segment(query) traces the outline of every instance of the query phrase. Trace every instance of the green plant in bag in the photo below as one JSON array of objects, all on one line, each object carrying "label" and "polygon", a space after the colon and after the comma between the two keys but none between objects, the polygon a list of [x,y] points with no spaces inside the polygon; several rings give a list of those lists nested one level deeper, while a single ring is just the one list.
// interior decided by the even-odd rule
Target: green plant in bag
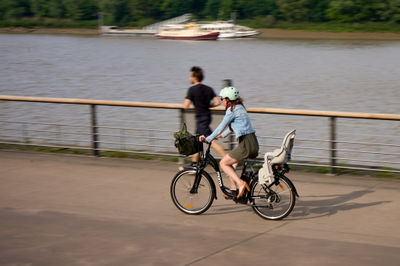
[{"label": "green plant in bag", "polygon": [[183,123],[181,128],[180,131],[174,133],[175,142],[175,146],[178,150],[179,153],[187,156],[198,152],[202,149],[202,143],[199,142],[196,136],[187,131],[187,128],[185,123]]}]

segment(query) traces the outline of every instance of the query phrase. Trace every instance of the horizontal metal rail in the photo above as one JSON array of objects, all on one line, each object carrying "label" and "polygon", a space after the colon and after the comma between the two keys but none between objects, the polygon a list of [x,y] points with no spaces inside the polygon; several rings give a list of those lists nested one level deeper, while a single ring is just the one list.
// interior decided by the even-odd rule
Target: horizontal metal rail
[{"label": "horizontal metal rail", "polygon": [[[42,140],[50,141],[54,141],[59,142],[59,139],[57,139],[49,137],[45,137],[35,136],[36,137],[31,137],[31,139]],[[90,142],[90,139],[85,140],[83,139],[65,139],[64,137],[63,142]],[[17,134],[17,137],[21,137],[21,138],[25,136],[18,136]],[[8,137],[6,136],[0,136],[3,137]]]},{"label": "horizontal metal rail", "polygon": [[[358,136],[373,137],[392,137],[390,138],[397,137],[392,135],[376,134],[369,134],[357,133]],[[342,136],[352,136],[355,134],[353,133],[347,133],[342,131],[340,134]]]},{"label": "horizontal metal rail", "polygon": [[116,129],[127,130],[144,131],[148,131],[150,130],[160,132],[165,132],[172,133],[172,131],[168,130],[155,129],[151,128],[129,128],[119,127],[103,126],[98,126],[99,129]]},{"label": "horizontal metal rail", "polygon": [[[0,95],[0,101],[34,102],[64,104],[85,105],[90,106],[90,112],[85,114],[91,116],[91,124],[87,125],[66,124],[30,121],[13,121],[0,119],[1,124],[22,124],[22,136],[18,137],[27,140],[40,140],[63,142],[92,143],[92,150],[94,155],[98,155],[99,151],[114,150],[105,146],[100,148],[100,144],[106,144],[117,145],[126,147],[137,146],[167,149],[171,146],[160,145],[157,141],[165,142],[171,139],[152,134],[172,134],[172,131],[146,127],[112,126],[111,124],[127,123],[154,124],[155,121],[114,119],[110,125],[98,125],[96,106],[129,107],[178,110],[181,114],[176,117],[181,121],[175,125],[179,125],[185,119],[185,113],[194,113],[193,109],[185,110],[181,104],[117,101],[65,98],[30,97],[6,95]],[[337,160],[343,160],[370,163],[383,163],[398,164],[400,163],[384,160],[373,160],[342,156],[338,156],[337,152],[381,155],[388,156],[399,156],[398,152],[363,151],[359,149],[355,150],[339,148],[336,145],[357,145],[380,146],[396,150],[400,145],[391,143],[377,143],[361,141],[337,140],[336,126],[338,118],[396,121],[400,121],[400,114],[388,114],[344,112],[264,108],[247,108],[248,113],[299,116],[309,116],[329,118],[330,124],[327,128],[330,132],[330,139],[312,138],[297,138],[296,142],[307,142],[323,143],[316,147],[309,145],[300,145],[296,147],[304,151],[313,151],[317,154],[323,152],[331,152],[329,157],[296,154],[301,158],[319,159],[330,160],[329,166],[334,174],[336,169],[345,167],[337,165]],[[128,138],[146,138],[151,143],[131,143],[124,140]],[[357,134],[361,136],[380,138],[393,138],[393,135],[381,134],[377,135],[369,134]],[[67,139],[67,136],[91,136],[91,140],[73,139]],[[46,133],[56,135],[56,137],[30,136],[28,132],[36,134]],[[261,139],[277,140],[282,137],[270,136],[257,136]],[[224,113],[224,108],[211,108],[214,113]],[[149,135],[137,134],[125,134],[132,131],[137,132],[149,132]],[[352,169],[368,170],[375,167],[364,167],[352,167]],[[80,131],[67,132],[68,127],[75,128],[81,128]],[[32,125],[36,127],[28,131],[24,125]],[[277,147],[272,145],[259,143],[264,147]],[[352,133],[341,132],[341,136],[352,135]],[[232,147],[233,143],[232,140],[224,143]],[[172,125],[161,120],[158,124]],[[3,128],[3,130],[12,131],[18,129]],[[80,132],[84,127],[89,132]],[[313,134],[313,130],[303,130],[308,132]],[[49,129],[39,128],[46,125]],[[3,136],[3,138],[16,137],[12,136]],[[59,141],[60,134],[64,138]],[[54,147],[54,144],[44,144],[50,146]],[[63,128],[62,132],[57,128]],[[114,131],[119,130],[119,134]],[[115,140],[119,137],[119,142]],[[154,151],[142,152],[147,153]],[[74,146],[69,147],[79,148]]]},{"label": "horizontal metal rail", "polygon": [[[62,134],[65,135],[81,135],[85,136],[86,135],[91,135],[87,132],[78,132],[80,131],[74,132],[67,132],[63,131]],[[30,129],[30,132],[45,133],[49,133],[60,134],[60,132],[56,131],[48,130],[44,130]],[[8,129],[6,128],[2,130],[9,131],[14,131],[17,129]]]},{"label": "horizontal metal rail", "polygon": [[[98,100],[90,99],[64,98],[33,97],[23,96],[0,95],[0,100],[7,101],[37,102],[48,103],[74,104],[108,106],[135,107],[165,109],[177,109],[181,110],[185,108],[180,104],[161,103],[143,102],[117,101]],[[316,116],[325,117],[349,118],[358,119],[367,119],[390,120],[400,121],[400,115],[394,114],[365,113],[353,112],[348,112],[326,111],[290,109],[266,108],[246,108],[249,113],[275,114],[284,115]],[[220,111],[224,111],[224,108],[217,107],[210,110]]]},{"label": "horizontal metal rail", "polygon": [[49,123],[44,122],[40,122],[24,121],[16,121],[4,120],[0,120],[1,123],[7,123],[24,124],[41,125],[55,126],[70,127],[84,127],[88,128],[89,127],[88,125],[84,125],[68,124]]},{"label": "horizontal metal rail", "polygon": [[400,170],[393,169],[389,171],[385,169],[371,168],[360,167],[348,166],[333,166],[325,164],[318,164],[308,163],[300,162],[302,163],[295,162],[291,162],[291,164],[296,165],[303,166],[322,167],[326,167],[338,169],[344,169],[357,170],[368,171],[385,172],[400,173]]},{"label": "horizontal metal rail", "polygon": [[62,145],[58,145],[46,143],[30,143],[12,142],[4,142],[0,141],[1,144],[21,145],[26,146],[39,146],[52,148],[69,149],[73,149],[90,150],[91,152],[92,148],[92,147],[79,146],[67,145],[68,146]]},{"label": "horizontal metal rail", "polygon": [[[368,154],[387,155],[400,156],[400,153],[386,153],[370,151],[353,150],[345,149],[335,149],[338,151],[352,153],[364,153]],[[127,134],[129,135],[124,135],[125,138],[144,138],[154,140],[162,140],[169,141],[171,138],[152,137],[144,135],[131,135]],[[62,132],[63,135],[71,135],[86,136],[90,136],[91,134],[87,132]],[[300,149],[311,150],[328,151],[331,149],[325,148],[310,147],[300,146],[295,146]],[[59,134],[60,133],[55,131],[41,130],[37,130],[31,129],[30,132],[39,132]],[[31,136],[30,138],[38,139],[55,140],[59,140],[54,138],[46,137],[42,137],[34,136],[36,137]],[[121,135],[115,134],[106,134],[102,133],[101,136],[110,137],[121,137]],[[23,137],[25,137],[21,135],[15,135],[9,136],[5,135],[1,135],[0,138]],[[85,141],[80,139],[68,139],[64,138],[63,141]],[[273,145],[269,145],[259,144],[263,147],[268,147],[275,148],[277,147]],[[317,158],[321,157],[313,157],[304,155],[304,157]],[[15,131],[15,129],[4,129],[7,130],[11,130]],[[231,142],[226,142],[227,144],[231,144]],[[343,159],[338,157],[334,157],[338,159]],[[374,145],[374,143],[370,143],[370,145]],[[134,130],[132,127],[130,130]],[[108,142],[103,142],[104,143],[110,143]],[[347,159],[350,160],[355,160],[353,159]],[[118,127],[114,129],[119,129]],[[91,140],[86,140],[87,142]],[[376,145],[381,145],[380,143]],[[297,156],[302,156],[301,154]],[[96,134],[100,135],[99,133]],[[171,131],[166,131],[169,132]],[[128,144],[130,143],[125,143]]]},{"label": "horizontal metal rail", "polygon": [[[166,152],[161,152],[143,151],[134,151],[135,154],[153,155],[159,155],[172,156],[176,156],[176,153]],[[101,150],[103,151],[114,152],[121,152],[130,153],[132,152],[131,150],[117,149],[105,148]]]}]

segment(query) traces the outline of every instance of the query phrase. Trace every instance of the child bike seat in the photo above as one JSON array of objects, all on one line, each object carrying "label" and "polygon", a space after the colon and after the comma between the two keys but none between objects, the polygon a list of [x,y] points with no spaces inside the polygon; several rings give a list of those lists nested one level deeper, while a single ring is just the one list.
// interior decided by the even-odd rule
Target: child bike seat
[{"label": "child bike seat", "polygon": [[272,183],[273,181],[273,177],[272,164],[283,164],[291,160],[291,154],[293,147],[296,130],[291,130],[293,131],[288,132],[284,138],[280,149],[275,149],[273,152],[265,153],[263,167],[259,171],[259,183],[264,184],[265,182]]},{"label": "child bike seat", "polygon": [[287,133],[283,140],[282,144],[280,149],[276,149],[271,153],[266,153],[264,158],[269,160],[271,164],[282,164],[287,162],[290,161],[291,157],[291,152],[292,152],[295,135],[296,130],[292,130],[291,132]]}]

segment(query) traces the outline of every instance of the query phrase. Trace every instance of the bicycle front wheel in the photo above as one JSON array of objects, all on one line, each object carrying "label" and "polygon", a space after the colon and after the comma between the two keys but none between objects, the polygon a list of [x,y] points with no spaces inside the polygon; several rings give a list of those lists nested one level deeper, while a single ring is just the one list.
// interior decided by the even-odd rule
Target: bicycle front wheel
[{"label": "bicycle front wheel", "polygon": [[215,197],[215,186],[210,176],[206,172],[202,172],[200,182],[197,191],[193,191],[193,185],[195,181],[196,175],[196,170],[184,170],[178,173],[173,179],[171,185],[170,191],[172,200],[178,209],[187,214],[200,214],[206,211],[212,204]]},{"label": "bicycle front wheel", "polygon": [[253,200],[252,207],[254,211],[264,219],[275,220],[279,220],[284,218],[290,214],[294,207],[295,203],[295,194],[290,183],[286,177],[280,177],[278,184],[272,185],[269,189],[264,186],[259,185],[258,182],[255,182],[251,190],[251,197]]}]

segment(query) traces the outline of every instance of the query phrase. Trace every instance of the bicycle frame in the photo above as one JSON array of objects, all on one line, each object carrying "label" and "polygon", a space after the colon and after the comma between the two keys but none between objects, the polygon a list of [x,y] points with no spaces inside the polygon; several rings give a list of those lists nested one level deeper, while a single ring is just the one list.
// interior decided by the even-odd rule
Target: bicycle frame
[{"label": "bicycle frame", "polygon": [[[190,193],[197,193],[197,190],[201,180],[202,173],[208,164],[216,171],[218,182],[218,184],[222,192],[227,196],[235,198],[236,196],[235,194],[231,193],[231,190],[225,186],[224,186],[222,178],[222,175],[217,160],[210,154],[210,150],[212,141],[208,144],[208,148],[206,150],[205,154],[202,154],[205,152],[200,152],[199,156],[200,160],[199,161],[200,163],[197,168],[196,172],[195,181],[194,181],[192,189],[191,188]],[[241,177],[246,170],[247,166],[247,161],[246,161],[242,171]],[[215,184],[213,183],[214,188],[215,188]],[[216,195],[215,198],[217,199]]]}]

